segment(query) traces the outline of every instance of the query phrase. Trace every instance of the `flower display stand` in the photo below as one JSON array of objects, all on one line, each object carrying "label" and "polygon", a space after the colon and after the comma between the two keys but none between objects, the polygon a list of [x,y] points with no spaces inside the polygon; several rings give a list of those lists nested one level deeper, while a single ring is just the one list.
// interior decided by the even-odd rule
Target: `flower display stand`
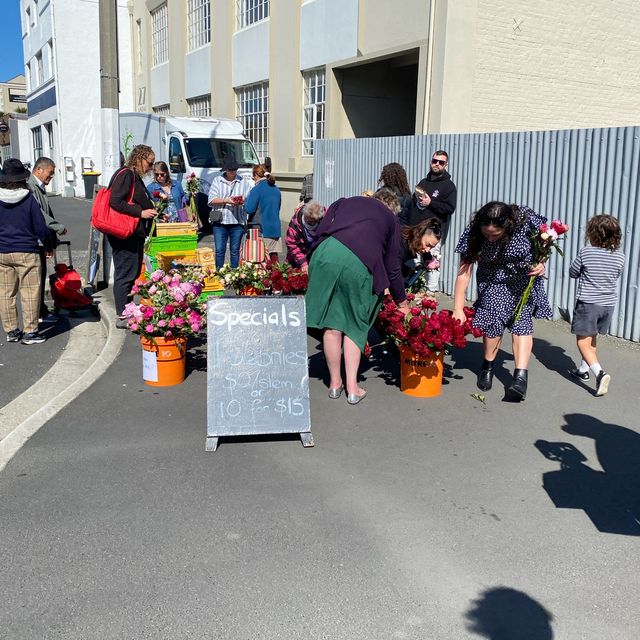
[{"label": "flower display stand", "polygon": [[143,351],[143,377],[145,384],[152,386],[170,386],[177,385],[183,382],[185,378],[186,362],[186,345],[187,341],[186,337],[172,338],[157,337],[153,338],[140,337]]},{"label": "flower display stand", "polygon": [[440,396],[443,376],[443,352],[428,361],[415,354],[409,347],[402,345],[400,349],[400,363],[401,367],[400,376],[400,387],[402,392],[410,396],[424,398]]}]

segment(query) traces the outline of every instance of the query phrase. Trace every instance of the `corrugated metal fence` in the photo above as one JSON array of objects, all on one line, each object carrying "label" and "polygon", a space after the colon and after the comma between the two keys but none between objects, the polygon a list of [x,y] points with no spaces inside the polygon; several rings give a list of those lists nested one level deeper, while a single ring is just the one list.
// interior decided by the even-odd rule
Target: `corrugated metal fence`
[{"label": "corrugated metal fence", "polygon": [[556,319],[574,307],[575,281],[567,276],[570,262],[584,242],[584,231],[587,219],[597,213],[608,213],[618,217],[624,234],[623,249],[627,259],[611,331],[613,335],[636,341],[640,340],[640,303],[638,292],[640,245],[640,127],[476,134],[455,134],[343,140],[321,140],[316,143],[314,175],[314,197],[327,205],[340,197],[358,195],[365,189],[375,189],[382,165],[397,161],[406,168],[411,187],[428,173],[431,154],[438,149],[446,149],[450,157],[449,170],[458,190],[457,210],[452,219],[443,257],[442,274],[444,291],[452,294],[458,260],[453,251],[457,240],[474,210],[486,202],[496,200],[525,204],[549,218],[560,218],[572,228],[563,244],[565,258],[554,253],[549,266],[548,291]]}]

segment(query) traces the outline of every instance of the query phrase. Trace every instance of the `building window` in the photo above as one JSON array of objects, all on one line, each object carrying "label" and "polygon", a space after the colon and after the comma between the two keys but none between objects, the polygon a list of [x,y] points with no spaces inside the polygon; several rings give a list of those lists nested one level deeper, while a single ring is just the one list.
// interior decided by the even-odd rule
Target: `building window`
[{"label": "building window", "polygon": [[191,51],[210,43],[210,22],[211,18],[210,5],[210,0],[188,0],[188,46]]},{"label": "building window", "polygon": [[152,108],[154,114],[160,116],[165,116],[169,115],[170,111],[170,105],[168,104],[163,104],[165,105],[160,105],[153,107]]},{"label": "building window", "polygon": [[211,114],[211,98],[210,94],[193,98],[187,100],[189,116],[194,117],[209,117]]},{"label": "building window", "polygon": [[259,157],[263,158],[268,155],[268,120],[269,116],[268,101],[268,81],[236,89],[236,115],[243,125],[246,134],[253,142]]},{"label": "building window", "polygon": [[168,60],[168,12],[166,3],[151,13],[152,25],[152,34],[153,64],[155,66],[163,63]]},{"label": "building window", "polygon": [[35,72],[36,87],[43,83],[44,79],[43,62],[42,57],[42,53],[40,52],[35,55],[36,73]]},{"label": "building window", "polygon": [[27,35],[30,33],[31,19],[31,9],[28,5],[25,9],[25,32]]},{"label": "building window", "polygon": [[236,0],[237,25],[239,29],[246,27],[269,17],[269,0]]},{"label": "building window", "polygon": [[143,67],[142,52],[142,28],[141,21],[139,18],[136,22],[136,42],[137,64],[137,73],[141,75]]},{"label": "building window", "polygon": [[325,113],[325,93],[326,89],[325,72],[325,68],[321,68],[303,72],[304,89],[303,102],[303,119],[302,154],[306,156],[313,155],[314,149],[314,141],[324,137]]},{"label": "building window", "polygon": [[46,49],[47,53],[48,77],[50,78],[54,76],[54,54],[53,45],[52,41],[48,41]]},{"label": "building window", "polygon": [[34,162],[43,155],[42,136],[41,128],[39,126],[32,129],[33,160]]},{"label": "building window", "polygon": [[32,17],[33,23],[32,21],[32,26],[36,25],[38,21],[38,11],[39,13],[38,4],[38,0],[33,0],[33,13]]}]

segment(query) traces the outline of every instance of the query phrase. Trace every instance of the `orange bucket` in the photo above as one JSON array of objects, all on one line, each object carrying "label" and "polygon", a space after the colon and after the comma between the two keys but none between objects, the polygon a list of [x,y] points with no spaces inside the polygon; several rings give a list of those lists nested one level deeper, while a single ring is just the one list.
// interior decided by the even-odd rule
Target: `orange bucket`
[{"label": "orange bucket", "polygon": [[443,373],[443,352],[431,360],[424,360],[418,356],[408,347],[403,345],[400,349],[401,364],[400,387],[402,392],[411,396],[425,398],[438,396],[441,392]]},{"label": "orange bucket", "polygon": [[141,343],[143,351],[143,377],[145,384],[152,386],[173,386],[181,383],[185,380],[186,357],[186,338],[167,338],[157,337],[152,339],[141,336]]}]

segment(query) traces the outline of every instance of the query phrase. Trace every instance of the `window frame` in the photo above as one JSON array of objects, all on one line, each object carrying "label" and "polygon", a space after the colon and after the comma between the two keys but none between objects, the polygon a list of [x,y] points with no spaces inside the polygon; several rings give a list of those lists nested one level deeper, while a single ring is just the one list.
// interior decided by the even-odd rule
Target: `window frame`
[{"label": "window frame", "polygon": [[270,0],[236,0],[236,20],[237,30],[240,30],[263,21],[269,19],[270,15]]},{"label": "window frame", "polygon": [[[43,156],[43,146],[42,133],[41,126],[39,125],[31,129],[32,137],[31,143],[32,141],[33,160],[34,164],[37,159]],[[36,145],[39,141],[39,146]]]},{"label": "window frame", "polygon": [[168,33],[168,3],[166,2],[150,12],[151,20],[152,61],[152,67],[158,66],[167,62],[169,58]]},{"label": "window frame", "polygon": [[[326,120],[326,67],[323,66],[303,71],[302,74],[303,80],[302,103],[301,154],[304,157],[312,157],[314,153],[314,141],[324,137]],[[310,135],[306,135],[309,127],[310,127]]]},{"label": "window frame", "polygon": [[202,47],[209,45],[211,41],[211,0],[187,0],[186,8],[187,12],[187,37],[186,39],[188,52],[194,51]]},{"label": "window frame", "polygon": [[187,99],[189,117],[211,117],[211,94],[204,94],[204,95],[192,97]]},{"label": "window frame", "polygon": [[263,159],[269,155],[269,83],[268,80],[235,88],[236,118],[242,123],[245,135],[251,140],[259,158]]}]

